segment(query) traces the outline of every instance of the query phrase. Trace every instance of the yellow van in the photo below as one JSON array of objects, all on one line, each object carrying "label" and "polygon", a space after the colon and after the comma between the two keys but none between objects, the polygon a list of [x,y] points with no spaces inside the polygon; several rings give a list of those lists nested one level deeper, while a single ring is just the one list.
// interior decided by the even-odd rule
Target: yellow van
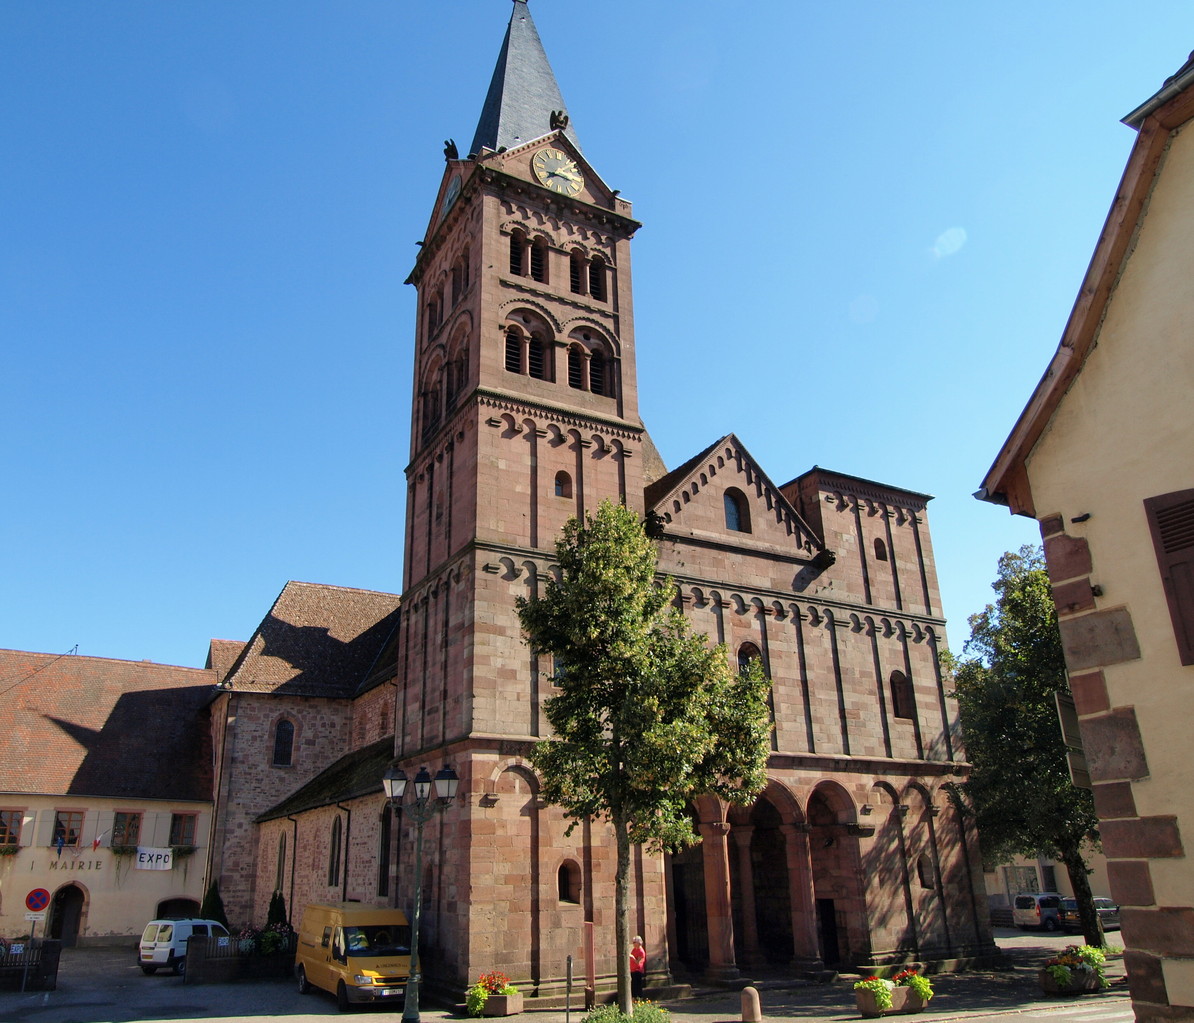
[{"label": "yellow van", "polygon": [[394,1000],[404,995],[410,969],[410,927],[404,914],[398,909],[369,907],[351,903],[311,904],[304,909],[299,929],[295,965],[295,973],[299,991],[305,994],[314,986],[335,994],[341,1012],[356,1004]]}]

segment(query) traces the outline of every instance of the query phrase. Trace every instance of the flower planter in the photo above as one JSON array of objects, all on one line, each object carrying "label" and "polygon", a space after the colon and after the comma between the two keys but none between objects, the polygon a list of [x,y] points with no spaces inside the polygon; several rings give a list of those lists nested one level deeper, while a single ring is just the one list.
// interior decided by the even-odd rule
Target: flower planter
[{"label": "flower planter", "polygon": [[482,1014],[487,1017],[497,1017],[523,1013],[523,993],[519,993],[505,995],[493,994],[489,995],[482,1009]]},{"label": "flower planter", "polygon": [[891,992],[892,1003],[890,1008],[878,1009],[874,992],[865,989],[855,990],[856,1005],[863,1018],[870,1018],[893,1014],[904,1014],[920,1012],[924,1009],[925,1004],[913,989],[905,986],[897,986]]},{"label": "flower planter", "polygon": [[1097,973],[1092,970],[1075,970],[1071,970],[1071,981],[1066,984],[1059,984],[1047,970],[1038,970],[1038,982],[1042,991],[1047,994],[1079,994],[1097,992],[1102,988]]}]

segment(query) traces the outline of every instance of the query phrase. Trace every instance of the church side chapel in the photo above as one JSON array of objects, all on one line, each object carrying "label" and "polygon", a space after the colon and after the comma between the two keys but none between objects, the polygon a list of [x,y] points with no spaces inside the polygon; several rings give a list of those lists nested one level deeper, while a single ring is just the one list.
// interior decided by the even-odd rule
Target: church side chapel
[{"label": "church side chapel", "polygon": [[752,807],[731,809],[710,797],[690,807],[699,844],[672,856],[635,852],[631,929],[645,937],[649,986],[698,977],[723,979],[910,960],[954,959],[994,954],[975,834],[951,806],[946,789],[967,772],[955,708],[937,664],[945,636],[924,494],[817,467],[777,485],[732,433],[668,472],[640,419],[629,249],[639,223],[583,150],[525,1],[516,0],[473,142],[463,155],[452,142],[409,282],[418,292],[402,593],[396,596],[291,582],[247,645],[212,652],[230,662],[211,712],[216,768],[213,873],[233,921],[263,920],[272,891],[281,890],[295,917],[306,902],[350,900],[413,909],[416,827],[382,792],[382,775],[393,762],[409,775],[449,765],[461,778],[457,797],[424,831],[422,952],[427,984],[456,996],[483,971],[500,970],[539,1005],[562,994],[570,954],[582,979],[588,946],[599,992],[614,986],[614,845],[603,821],[590,820],[566,836],[567,820],[543,802],[526,754],[548,731],[542,705],[552,695],[554,666],[533,657],[520,632],[514,600],[537,593],[553,567],[554,543],[565,521],[611,498],[648,519],[686,615],[741,666],[758,657],[773,681],[769,784]]}]

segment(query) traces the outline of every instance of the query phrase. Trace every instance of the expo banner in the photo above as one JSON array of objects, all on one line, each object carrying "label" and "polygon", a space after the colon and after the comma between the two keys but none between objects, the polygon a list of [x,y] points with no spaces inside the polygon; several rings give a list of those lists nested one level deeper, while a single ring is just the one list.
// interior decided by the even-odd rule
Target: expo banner
[{"label": "expo banner", "polygon": [[172,851],[171,847],[163,848],[138,847],[135,865],[136,869],[151,870],[172,870]]}]

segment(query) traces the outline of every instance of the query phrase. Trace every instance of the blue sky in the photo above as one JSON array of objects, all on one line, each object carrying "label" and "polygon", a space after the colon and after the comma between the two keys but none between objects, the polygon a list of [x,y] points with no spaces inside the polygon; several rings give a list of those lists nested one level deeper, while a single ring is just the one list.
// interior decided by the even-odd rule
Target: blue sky
[{"label": "blue sky", "polygon": [[[113,1],[9,0],[0,5],[0,133],[6,152],[0,164],[0,471],[0,647],[201,665],[209,638],[247,638],[288,578],[392,591],[400,588],[415,292],[405,284],[441,176],[443,139],[471,140],[510,10],[508,0],[234,0]],[[733,430],[779,485],[815,464],[937,495],[928,508],[952,647],[962,647],[967,617],[987,602],[999,554],[1038,538],[1035,524],[971,498],[1045,366],[1065,324],[1135,135],[1118,120],[1154,92],[1194,47],[1194,9],[1188,2],[1150,2],[1147,17],[1125,17],[1123,3],[810,3],[798,0],[581,5],[535,0],[530,5],[587,157],[644,222],[633,251],[641,413],[669,468]]]}]

